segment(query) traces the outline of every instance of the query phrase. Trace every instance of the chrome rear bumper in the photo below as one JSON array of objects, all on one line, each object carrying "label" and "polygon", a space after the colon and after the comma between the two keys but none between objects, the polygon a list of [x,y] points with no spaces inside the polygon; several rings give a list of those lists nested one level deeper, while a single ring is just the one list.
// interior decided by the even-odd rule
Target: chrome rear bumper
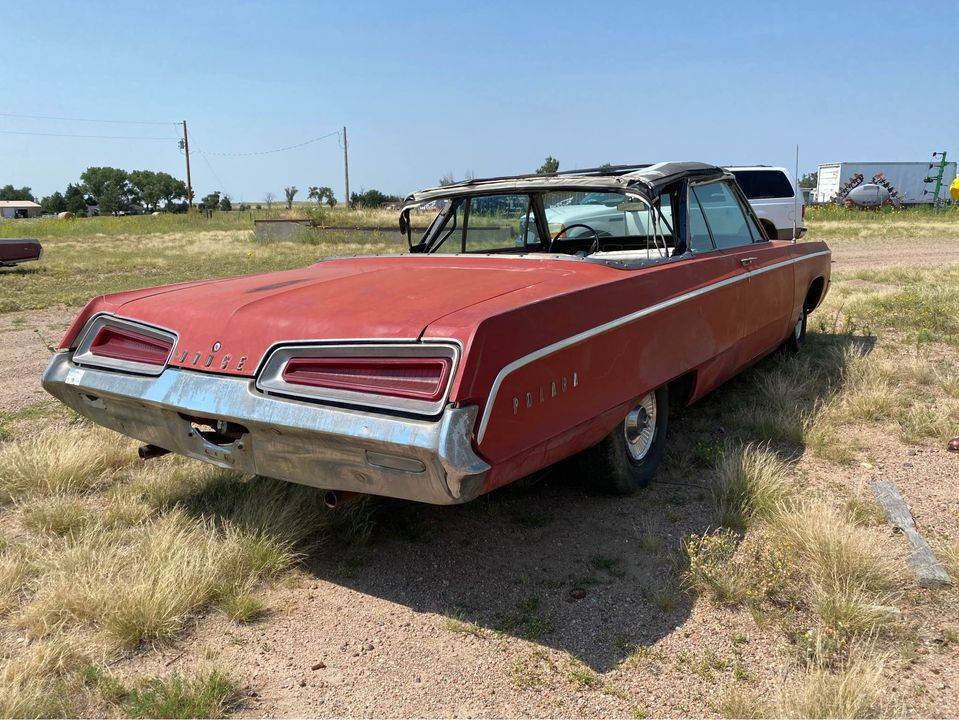
[{"label": "chrome rear bumper", "polygon": [[[470,438],[477,414],[477,407],[447,408],[437,420],[413,419],[266,396],[254,389],[253,380],[170,368],[155,378],[76,366],[69,351],[55,354],[42,377],[45,390],[92,421],[149,444],[244,473],[253,473],[321,488],[389,496],[437,504],[465,503],[482,493],[489,465],[473,452]],[[196,430],[190,417],[226,421],[242,427],[242,434],[232,442],[212,441]]]}]

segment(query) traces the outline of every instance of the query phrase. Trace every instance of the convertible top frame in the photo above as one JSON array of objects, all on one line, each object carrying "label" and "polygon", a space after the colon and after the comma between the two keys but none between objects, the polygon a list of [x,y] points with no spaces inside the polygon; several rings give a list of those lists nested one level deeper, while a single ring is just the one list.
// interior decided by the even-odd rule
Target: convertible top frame
[{"label": "convertible top frame", "polygon": [[684,178],[693,178],[699,180],[709,180],[727,177],[734,179],[733,175],[720,167],[698,162],[665,162],[652,165],[620,166],[570,171],[553,175],[520,175],[468,180],[460,183],[427,189],[409,194],[400,213],[404,213],[415,205],[437,199],[448,199],[504,192],[529,193],[562,190],[606,191],[621,192],[630,191],[653,200],[665,186]]}]

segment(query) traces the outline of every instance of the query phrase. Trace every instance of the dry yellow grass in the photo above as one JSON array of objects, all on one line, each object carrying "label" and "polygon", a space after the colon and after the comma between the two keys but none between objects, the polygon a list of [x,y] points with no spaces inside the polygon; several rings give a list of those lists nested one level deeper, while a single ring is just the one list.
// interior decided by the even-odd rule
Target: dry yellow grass
[{"label": "dry yellow grass", "polygon": [[86,425],[71,427],[46,427],[30,438],[3,445],[0,449],[0,504],[20,501],[33,497],[77,493],[91,490],[102,483],[106,474],[133,461],[136,457],[133,443],[110,431]]},{"label": "dry yellow grass", "polygon": [[834,577],[827,580],[817,579],[812,586],[813,606],[824,626],[831,635],[841,641],[864,636],[870,636],[885,630],[898,623],[901,618],[901,614],[896,604],[897,597],[890,593],[870,591],[862,584],[845,577]]},{"label": "dry yellow grass", "polygon": [[[323,507],[321,495],[313,489],[265,479],[246,481],[235,474],[192,461],[174,460],[139,466],[116,477],[94,513],[76,495],[56,496],[22,510],[24,527],[52,539],[36,549],[34,590],[14,615],[15,622],[34,637],[52,637],[71,628],[87,628],[111,647],[129,647],[174,636],[191,616],[217,603],[234,619],[249,620],[262,611],[252,592],[257,582],[277,576],[296,560],[298,547],[319,538],[330,523],[331,514]],[[110,436],[84,428],[92,437],[81,436],[79,431],[44,434],[31,443],[17,445],[4,462],[13,463],[30,450],[37,454],[32,466],[21,471],[10,495],[19,499],[51,492],[75,492],[105,487],[101,477],[129,460],[129,451],[105,443]],[[0,570],[0,593],[8,610],[15,610],[25,565],[7,550]]]},{"label": "dry yellow grass", "polygon": [[92,526],[85,529],[66,548],[52,547],[40,560],[41,567],[36,594],[24,609],[18,623],[36,636],[49,635],[63,627],[86,625],[103,634],[108,641],[124,647],[134,646],[145,640],[168,638],[178,631],[188,616],[211,602],[234,577],[234,573],[243,562],[240,550],[235,544],[222,542],[214,528],[190,518],[182,510],[174,512],[134,528],[120,529]]},{"label": "dry yellow grass", "polygon": [[875,717],[881,713],[881,702],[883,694],[882,674],[886,658],[871,649],[863,648],[838,668],[830,667],[824,659],[817,658],[803,674],[782,693],[775,715],[780,717],[801,718],[864,718]]},{"label": "dry yellow grass", "polygon": [[893,559],[874,533],[852,524],[834,507],[819,501],[803,501],[783,508],[774,517],[771,523],[775,539],[794,554],[799,567],[804,568],[814,582],[833,587],[838,579],[870,592],[885,593],[898,587],[903,577],[903,572],[899,563]]},{"label": "dry yellow grass", "polygon": [[11,654],[6,654],[0,662],[0,716],[8,718],[35,717],[66,717],[78,715],[86,703],[85,693],[75,671],[87,661],[68,639],[56,638],[33,642]]},{"label": "dry yellow grass", "polygon": [[22,523],[25,528],[39,534],[67,535],[80,530],[90,519],[90,515],[82,500],[74,496],[53,496],[45,499],[42,503],[34,504],[24,508],[22,515]]},{"label": "dry yellow grass", "polygon": [[173,636],[190,616],[221,599],[232,599],[237,592],[246,592],[251,583],[278,573],[295,560],[290,541],[274,542],[262,535],[249,534],[233,527],[221,532],[213,524],[177,508],[133,527],[91,525],[78,532],[67,546],[52,545],[40,558],[36,592],[19,617],[19,624],[36,636],[45,636],[71,626],[87,626],[102,635],[110,644],[126,647]]},{"label": "dry yellow grass", "polygon": [[26,561],[20,554],[13,550],[4,550],[0,555],[0,617],[19,604],[19,599],[28,575],[28,565]]},{"label": "dry yellow grass", "polygon": [[717,463],[715,479],[710,488],[720,523],[728,527],[743,529],[757,519],[767,517],[778,508],[785,499],[795,492],[795,487],[789,475],[789,468],[767,445],[748,445],[740,447],[728,447],[723,450]]}]

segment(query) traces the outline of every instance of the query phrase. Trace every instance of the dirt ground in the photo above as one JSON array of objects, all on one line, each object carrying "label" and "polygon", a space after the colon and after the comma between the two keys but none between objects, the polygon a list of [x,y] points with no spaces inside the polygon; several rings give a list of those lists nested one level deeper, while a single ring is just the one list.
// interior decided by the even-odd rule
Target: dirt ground
[{"label": "dirt ground", "polygon": [[[116,668],[158,673],[216,663],[240,680],[246,697],[238,712],[246,716],[515,716],[534,717],[679,716],[717,713],[717,688],[744,677],[760,695],[769,695],[786,680],[780,673],[792,652],[779,628],[763,626],[749,617],[678,593],[668,598],[657,592],[671,571],[668,550],[690,534],[708,530],[707,495],[695,476],[682,479],[685,484],[654,483],[647,491],[626,499],[597,496],[549,474],[462,507],[440,508],[388,501],[379,508],[376,538],[369,546],[328,545],[312,553],[298,570],[266,595],[271,614],[257,622],[239,626],[214,613],[206,616],[176,644],[120,661]],[[959,517],[959,458],[940,447],[905,448],[897,442],[874,437],[873,461],[841,470],[811,458],[800,460],[799,473],[856,489],[877,478],[894,480],[911,505],[921,532],[950,538]],[[0,410],[13,411],[45,398],[38,380],[50,352],[76,311],[67,308],[0,315]],[[897,699],[901,715],[959,716],[959,667],[955,649],[939,636],[942,619],[931,623],[918,603],[913,659],[893,658],[885,672],[899,675],[911,693]],[[902,264],[902,250],[844,241],[834,251],[835,270]],[[909,254],[908,264],[959,263],[959,244],[946,249],[926,247]],[[643,542],[649,535],[662,539],[662,549]],[[957,627],[959,611],[947,620]]]},{"label": "dirt ground", "polygon": [[834,261],[837,269],[874,268],[905,264],[912,266],[935,266],[959,263],[959,243],[953,242],[925,241],[906,247],[902,244],[893,245],[877,248],[864,241],[857,240],[829,243],[834,246]]}]

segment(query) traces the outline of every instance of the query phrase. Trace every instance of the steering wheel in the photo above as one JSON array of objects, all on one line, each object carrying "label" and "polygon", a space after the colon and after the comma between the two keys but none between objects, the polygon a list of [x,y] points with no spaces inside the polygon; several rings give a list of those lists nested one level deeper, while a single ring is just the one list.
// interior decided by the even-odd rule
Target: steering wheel
[{"label": "steering wheel", "polygon": [[[554,245],[562,234],[573,228],[579,227],[588,230],[594,237],[593,243],[598,249],[599,245],[599,236],[595,229],[583,223],[577,223],[564,227],[553,236],[550,241],[547,252],[552,253]],[[564,240],[578,239],[580,238],[564,238]]]}]

